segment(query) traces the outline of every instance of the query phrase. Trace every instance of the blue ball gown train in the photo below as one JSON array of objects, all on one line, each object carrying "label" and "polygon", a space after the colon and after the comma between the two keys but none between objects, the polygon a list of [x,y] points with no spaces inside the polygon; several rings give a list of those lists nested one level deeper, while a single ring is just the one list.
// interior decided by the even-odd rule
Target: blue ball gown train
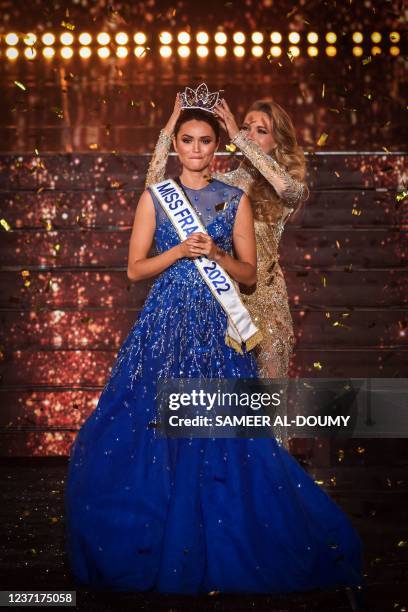
[{"label": "blue ball gown train", "polygon": [[[253,351],[240,354],[225,345],[226,315],[205,284],[191,259],[182,259],[163,272],[155,281],[139,316],[121,347],[96,408],[83,424],[71,448],[65,493],[66,541],[69,564],[77,584],[103,590],[194,594],[207,592],[281,593],[339,586],[356,586],[362,584],[362,558],[361,541],[346,515],[274,438],[158,438],[154,431],[156,380],[163,378],[249,378],[258,376]],[[233,225],[242,190],[214,180],[201,190],[184,189],[211,236],[221,248],[231,252]],[[176,232],[153,195],[156,213],[155,246],[161,253],[179,242]]]}]

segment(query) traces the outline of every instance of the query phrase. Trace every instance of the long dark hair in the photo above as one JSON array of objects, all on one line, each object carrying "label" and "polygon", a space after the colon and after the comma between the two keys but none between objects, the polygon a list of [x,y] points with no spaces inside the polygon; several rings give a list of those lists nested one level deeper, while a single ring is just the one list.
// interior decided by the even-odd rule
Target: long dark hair
[{"label": "long dark hair", "polygon": [[174,136],[176,137],[182,125],[190,120],[194,120],[206,122],[213,129],[217,143],[220,139],[220,127],[219,123],[217,119],[213,114],[208,111],[203,110],[198,108],[192,108],[190,109],[183,109],[180,114],[175,125],[174,132]]}]

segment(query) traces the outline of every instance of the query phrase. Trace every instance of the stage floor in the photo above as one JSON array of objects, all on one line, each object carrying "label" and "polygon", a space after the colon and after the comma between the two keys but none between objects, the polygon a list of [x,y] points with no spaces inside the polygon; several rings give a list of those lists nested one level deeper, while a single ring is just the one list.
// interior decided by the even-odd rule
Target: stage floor
[{"label": "stage floor", "polygon": [[[67,459],[62,457],[46,458],[1,459],[0,470],[2,496],[1,511],[1,522],[4,532],[1,542],[0,569],[3,590],[75,590],[75,585],[70,575],[65,552],[64,533],[63,495],[67,468]],[[366,577],[365,610],[370,612],[403,611],[407,605],[408,561],[408,528],[404,517],[408,501],[408,488],[406,480],[406,466],[396,463],[391,467],[363,467],[341,468],[336,476],[334,468],[312,468],[313,478],[326,482],[334,478],[337,485],[324,488],[348,514],[363,539]],[[77,609],[103,611],[122,609],[163,610],[176,612],[180,610],[266,610],[278,612],[304,611],[311,612],[336,612],[352,610],[344,591],[300,594],[290,596],[246,595],[210,595],[198,597],[154,594],[126,594],[110,593],[96,594],[90,591],[77,589]]]}]

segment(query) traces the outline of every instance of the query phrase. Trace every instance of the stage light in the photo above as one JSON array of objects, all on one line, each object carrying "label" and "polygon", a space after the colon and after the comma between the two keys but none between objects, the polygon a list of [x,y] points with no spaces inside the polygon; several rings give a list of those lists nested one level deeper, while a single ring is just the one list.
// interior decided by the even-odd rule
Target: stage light
[{"label": "stage light", "polygon": [[146,42],[147,38],[145,33],[141,32],[137,32],[134,36],[134,42],[138,45],[144,45]]},{"label": "stage light", "polygon": [[17,58],[19,54],[19,50],[13,47],[9,47],[6,51],[6,55],[9,60],[13,60]]},{"label": "stage light", "polygon": [[61,34],[60,39],[61,43],[65,46],[68,46],[73,44],[74,38],[72,34],[68,32],[65,32]]},{"label": "stage light", "polygon": [[400,48],[396,46],[391,46],[389,50],[390,54],[393,56],[398,56],[400,53]]},{"label": "stage light", "polygon": [[234,41],[237,45],[241,45],[245,42],[246,38],[244,33],[240,32],[236,32],[235,34],[234,32],[233,39]]},{"label": "stage light", "polygon": [[251,50],[253,56],[256,57],[261,57],[263,54],[263,49],[261,46],[255,45],[257,46],[253,46]]},{"label": "stage light", "polygon": [[197,33],[196,38],[196,39],[200,46],[201,45],[206,45],[209,41],[209,36],[206,32],[202,31],[201,31]]},{"label": "stage light", "polygon": [[289,42],[295,45],[299,43],[300,39],[300,36],[298,32],[290,32],[288,36],[288,38]]},{"label": "stage light", "polygon": [[373,56],[381,54],[382,52],[381,48],[378,46],[376,45],[372,47],[371,51],[371,55]]},{"label": "stage light", "polygon": [[110,55],[110,50],[108,47],[104,46],[105,47],[99,47],[97,51],[99,57],[103,59],[105,59],[109,57]]},{"label": "stage light", "polygon": [[109,34],[105,32],[102,32],[98,34],[97,38],[97,42],[101,45],[108,45],[110,41],[110,36]]},{"label": "stage light", "polygon": [[316,57],[318,54],[318,48],[314,46],[309,46],[307,50],[308,55],[311,57]]},{"label": "stage light", "polygon": [[160,55],[165,58],[167,58],[171,56],[172,54],[172,48],[166,45],[161,47],[160,48]]},{"label": "stage light", "polygon": [[352,52],[353,50],[353,55],[357,57],[361,57],[362,53],[363,55],[363,51],[362,47],[358,46],[354,46]]},{"label": "stage light", "polygon": [[318,42],[319,37],[317,33],[315,32],[310,32],[307,34],[307,38],[308,42],[314,45]]},{"label": "stage light", "polygon": [[353,43],[354,42],[358,44],[362,43],[363,39],[363,36],[361,32],[354,32],[352,36]]},{"label": "stage light", "polygon": [[55,49],[49,46],[45,47],[44,47],[42,51],[44,57],[48,59],[54,57],[55,53]]},{"label": "stage light", "polygon": [[241,46],[235,46],[233,50],[234,55],[237,57],[243,57],[245,54],[245,48]]},{"label": "stage light", "polygon": [[35,49],[32,47],[26,47],[24,51],[26,58],[31,60],[35,58],[37,54],[36,49]]},{"label": "stage light", "polygon": [[279,57],[282,53],[282,49],[278,46],[275,45],[270,48],[270,54],[274,57]]},{"label": "stage light", "polygon": [[215,53],[217,57],[225,57],[227,52],[227,50],[225,46],[223,46],[219,45],[215,47]]},{"label": "stage light", "polygon": [[326,46],[326,53],[329,57],[333,57],[337,54],[337,50],[336,47],[332,46],[328,46],[327,48]]},{"label": "stage light", "polygon": [[400,36],[399,32],[396,32],[394,31],[389,34],[390,41],[393,43],[396,43],[400,41]]},{"label": "stage light", "polygon": [[32,46],[36,43],[37,39],[37,36],[33,33],[27,33],[27,34],[24,39],[24,43],[28,46]]},{"label": "stage light", "polygon": [[73,54],[73,49],[70,47],[66,46],[61,48],[61,55],[64,59],[68,59],[72,58]]},{"label": "stage light", "polygon": [[46,33],[42,36],[42,40],[43,44],[48,46],[53,45],[55,41],[55,37],[54,34],[50,33]]},{"label": "stage light", "polygon": [[116,50],[116,53],[117,57],[122,58],[123,58],[127,57],[128,53],[128,48],[124,46],[118,46]]},{"label": "stage light", "polygon": [[290,46],[288,50],[288,53],[293,57],[297,57],[301,54],[300,53],[299,47],[295,46]]},{"label": "stage light", "polygon": [[185,45],[183,45],[178,47],[178,52],[179,56],[185,58],[189,56],[191,51],[189,47]]},{"label": "stage light", "polygon": [[190,42],[191,38],[190,34],[187,32],[183,31],[178,34],[178,42],[182,45],[186,45]]},{"label": "stage light", "polygon": [[208,47],[204,46],[205,45],[201,45],[197,47],[197,55],[202,58],[207,57],[209,52]]},{"label": "stage light", "polygon": [[163,32],[161,32],[159,38],[160,42],[164,45],[167,45],[171,43],[172,41],[172,36],[169,32],[165,31]]},{"label": "stage light", "polygon": [[134,53],[137,58],[140,58],[146,55],[146,50],[144,46],[136,46],[134,50]]},{"label": "stage light", "polygon": [[282,35],[278,32],[274,31],[276,32],[272,32],[270,38],[272,43],[274,43],[274,45],[277,45],[281,43],[282,39]]},{"label": "stage light", "polygon": [[116,33],[115,40],[118,45],[123,46],[127,44],[129,40],[129,37],[127,33],[123,32]]},{"label": "stage light", "polygon": [[85,46],[89,45],[92,41],[92,37],[89,33],[85,32],[83,33],[81,33],[79,37],[79,43],[84,46]]},{"label": "stage light", "polygon": [[382,40],[382,36],[380,32],[373,32],[371,35],[371,39],[373,43],[378,43]]},{"label": "stage light", "polygon": [[81,47],[79,51],[79,54],[81,58],[86,59],[90,57],[91,55],[91,50],[89,47],[85,46],[83,47]]},{"label": "stage light", "polygon": [[227,36],[224,32],[218,31],[220,32],[216,32],[214,38],[215,42],[219,45],[225,45],[225,44],[227,41]]},{"label": "stage light", "polygon": [[253,33],[252,34],[252,41],[255,45],[259,45],[263,42],[264,38],[264,35],[260,32],[255,32]]},{"label": "stage light", "polygon": [[331,44],[334,44],[337,40],[337,35],[333,32],[328,32],[327,34],[326,32],[326,37],[325,37],[327,42]]},{"label": "stage light", "polygon": [[10,33],[6,35],[5,40],[5,41],[7,45],[12,46],[17,45],[19,39],[16,33]]}]

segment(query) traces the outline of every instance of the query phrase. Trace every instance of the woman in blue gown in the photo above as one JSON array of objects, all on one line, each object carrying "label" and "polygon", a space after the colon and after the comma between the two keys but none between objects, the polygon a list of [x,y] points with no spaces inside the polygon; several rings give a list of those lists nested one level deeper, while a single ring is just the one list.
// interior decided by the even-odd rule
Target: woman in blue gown
[{"label": "woman in blue gown", "polygon": [[[254,230],[249,201],[240,189],[206,177],[219,140],[219,124],[207,110],[184,110],[175,129],[174,144],[182,165],[181,185],[209,234],[195,233],[182,243],[152,190],[145,191],[138,204],[130,243],[128,275],[133,281],[158,275],[140,314],[121,347],[95,410],[83,424],[71,448],[65,495],[67,554],[76,584],[117,591],[152,591],[190,594],[211,592],[280,593],[344,586],[356,587],[362,583],[361,541],[346,515],[274,438],[160,438],[155,432],[157,381],[170,378],[220,379],[258,377],[253,351],[238,352],[225,343],[227,316],[201,277],[192,259],[201,255],[217,260],[238,283],[255,283],[256,257]],[[159,255],[147,258],[153,236]],[[237,257],[231,255],[233,246]]]}]

